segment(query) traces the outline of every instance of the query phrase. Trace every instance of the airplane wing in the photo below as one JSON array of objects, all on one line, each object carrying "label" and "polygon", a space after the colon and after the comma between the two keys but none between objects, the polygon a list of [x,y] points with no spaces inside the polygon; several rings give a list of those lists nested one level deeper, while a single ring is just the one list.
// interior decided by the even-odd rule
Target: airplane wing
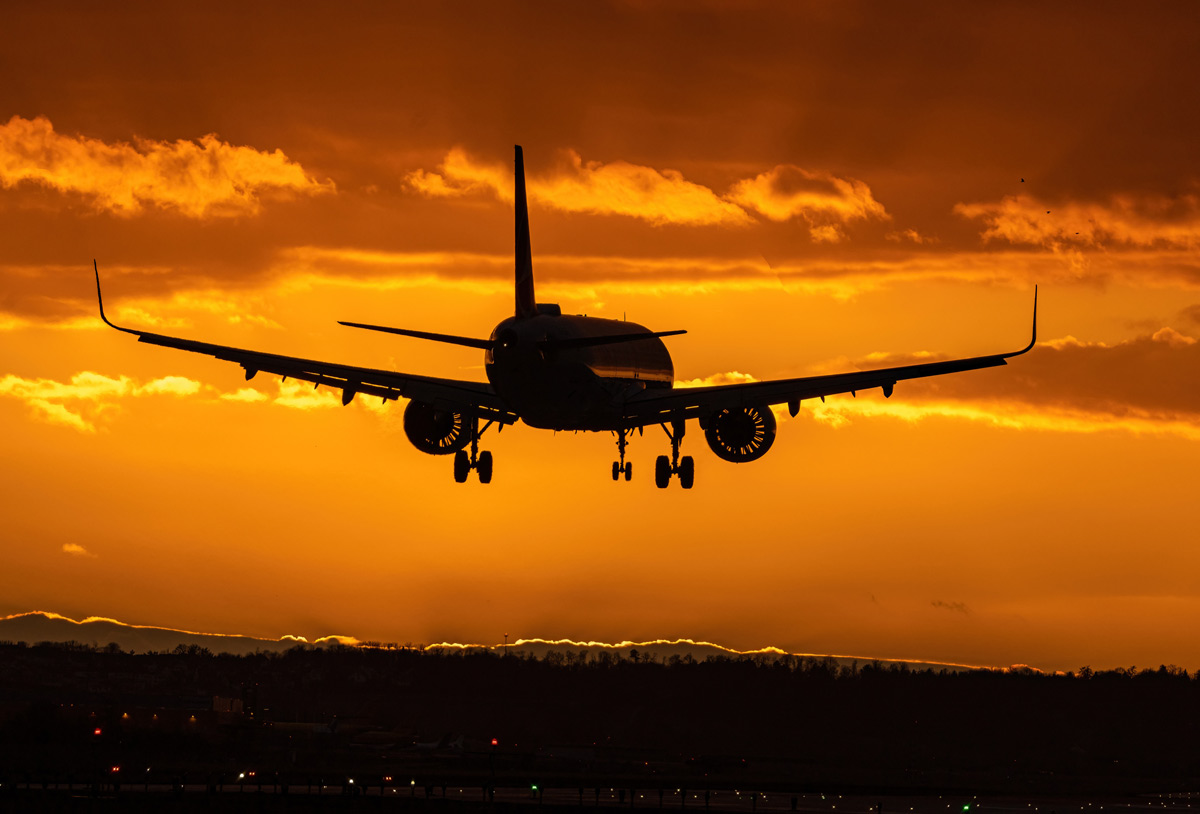
[{"label": "airplane wing", "polygon": [[1004,365],[1007,359],[1027,353],[1036,343],[1037,296],[1035,287],[1032,339],[1026,347],[1018,351],[977,357],[819,376],[759,382],[666,390],[645,390],[629,398],[626,403],[626,419],[634,426],[709,415],[720,410],[787,403],[794,416],[802,400],[869,389],[880,387],[888,398],[899,381]]},{"label": "airplane wing", "polygon": [[342,390],[342,404],[347,405],[357,393],[392,401],[401,397],[425,402],[437,407],[475,415],[502,424],[512,424],[518,419],[496,394],[490,384],[422,376],[332,363],[230,347],[174,337],[117,326],[108,320],[104,312],[97,270],[96,278],[101,319],[112,328],[135,335],[142,342],[202,354],[241,365],[248,380],[263,372],[335,388]]}]

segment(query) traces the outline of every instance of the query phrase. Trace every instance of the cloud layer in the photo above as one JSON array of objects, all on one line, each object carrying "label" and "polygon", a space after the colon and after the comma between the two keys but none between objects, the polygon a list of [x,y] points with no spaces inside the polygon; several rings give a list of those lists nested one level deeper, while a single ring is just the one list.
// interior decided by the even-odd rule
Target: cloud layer
[{"label": "cloud layer", "polygon": [[68,136],[57,133],[46,117],[27,119],[16,116],[0,127],[0,186],[11,188],[23,182],[38,184],[63,192],[81,195],[99,209],[122,215],[134,215],[151,206],[174,211],[191,218],[233,217],[258,213],[261,194],[318,194],[334,190],[331,182],[317,182],[280,150],[269,152],[229,144],[210,133],[195,141],[182,139],[172,142],[137,139],[132,143],[110,143],[84,136]]},{"label": "cloud layer", "polygon": [[[804,403],[817,419],[838,426],[857,416],[886,416],[912,421],[938,416],[978,421],[998,426],[1069,432],[1094,432],[1118,430],[1140,434],[1167,434],[1200,441],[1200,392],[1194,384],[1200,380],[1200,342],[1167,326],[1152,333],[1119,343],[1082,342],[1072,337],[1042,342],[1037,348],[1002,368],[901,383],[893,398],[831,399],[826,404]],[[863,368],[930,361],[926,356],[873,356]]]},{"label": "cloud layer", "polygon": [[[528,195],[540,203],[563,211],[636,217],[656,225],[671,224],[698,226],[746,226],[754,223],[753,212],[777,223],[799,218],[808,224],[814,241],[835,242],[844,238],[843,225],[856,220],[889,218],[883,206],[875,200],[867,183],[854,179],[844,179],[822,171],[812,171],[790,165],[780,165],[754,177],[737,181],[725,196],[687,179],[675,169],[656,169],[623,161],[610,162],[586,161],[574,150],[567,150],[566,159],[551,175],[527,178]],[[478,161],[459,147],[450,151],[435,173],[418,169],[405,177],[412,188],[429,197],[457,197],[483,193],[512,201],[513,176],[506,166]]]},{"label": "cloud layer", "polygon": [[1127,193],[1113,196],[1106,202],[1073,201],[1056,204],[1026,195],[1008,196],[994,202],[958,204],[953,211],[967,218],[982,220],[986,227],[982,234],[983,239],[1055,249],[1066,246],[1097,248],[1128,248],[1193,250],[1200,246],[1200,196],[1193,194],[1170,196]]}]

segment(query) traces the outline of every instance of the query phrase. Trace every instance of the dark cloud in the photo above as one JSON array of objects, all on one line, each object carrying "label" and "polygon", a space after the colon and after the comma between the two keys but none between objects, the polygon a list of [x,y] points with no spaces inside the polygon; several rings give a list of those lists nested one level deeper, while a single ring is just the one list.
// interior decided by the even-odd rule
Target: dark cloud
[{"label": "dark cloud", "polygon": [[[1011,360],[1009,366],[903,383],[905,398],[1006,401],[1035,406],[1056,407],[1122,416],[1145,414],[1154,417],[1181,417],[1200,422],[1200,341],[1166,326],[1153,333],[1113,345],[1080,342],[1070,339],[1041,344],[1028,354]],[[925,358],[904,360],[896,356],[885,360],[873,360],[867,367],[882,367],[906,361],[929,361]]]}]

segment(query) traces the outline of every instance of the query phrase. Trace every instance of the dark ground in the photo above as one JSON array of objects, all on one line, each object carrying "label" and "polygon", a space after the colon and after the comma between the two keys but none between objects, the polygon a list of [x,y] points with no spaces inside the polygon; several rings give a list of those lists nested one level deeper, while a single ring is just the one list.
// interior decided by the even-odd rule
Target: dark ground
[{"label": "dark ground", "polygon": [[0,645],[0,810],[335,810],[344,806],[468,810],[515,808],[646,807],[687,808],[729,810],[797,810],[866,812],[881,803],[887,812],[960,814],[963,805],[1011,811],[1190,807],[1190,797],[1141,798],[1200,790],[1200,680],[1172,667],[1063,675],[995,671],[941,672],[782,657],[656,662],[632,654],[526,659],[480,652],[452,655],[406,650],[298,648],[281,654],[215,655],[198,648],[138,655],[77,645]]}]

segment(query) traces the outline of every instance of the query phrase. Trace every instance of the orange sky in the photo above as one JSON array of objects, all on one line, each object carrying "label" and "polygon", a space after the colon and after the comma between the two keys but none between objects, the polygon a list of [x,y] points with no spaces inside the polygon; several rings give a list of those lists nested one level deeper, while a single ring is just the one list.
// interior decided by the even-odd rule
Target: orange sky
[{"label": "orange sky", "polygon": [[[312,5],[9,7],[0,72],[0,484],[4,513],[0,615],[33,610],[257,636],[344,634],[385,641],[501,641],[502,635],[608,641],[688,637],[731,646],[1067,669],[1172,663],[1199,669],[1200,589],[1194,508],[1200,432],[1200,111],[1200,32],[1187,5],[1057,4],[545,4]],[[781,422],[776,447],[759,462],[737,466],[716,459],[693,424],[683,450],[697,457],[696,489],[654,489],[651,465],[669,446],[657,428],[632,441],[633,483],[611,482],[612,437],[545,433],[518,426],[484,439],[497,458],[494,483],[454,485],[449,460],[419,454],[403,438],[401,405],[354,401],[261,376],[248,384],[237,366],[141,344],[96,320],[89,262],[98,259],[114,321],[218,343],[419,373],[483,380],[478,351],[341,328],[341,319],[484,337],[512,308],[512,144],[525,145],[538,295],[566,310],[690,332],[669,341],[679,381],[783,377],[1018,349],[1026,341],[1033,283],[1040,284],[1040,347],[1009,365],[811,405]]]}]

